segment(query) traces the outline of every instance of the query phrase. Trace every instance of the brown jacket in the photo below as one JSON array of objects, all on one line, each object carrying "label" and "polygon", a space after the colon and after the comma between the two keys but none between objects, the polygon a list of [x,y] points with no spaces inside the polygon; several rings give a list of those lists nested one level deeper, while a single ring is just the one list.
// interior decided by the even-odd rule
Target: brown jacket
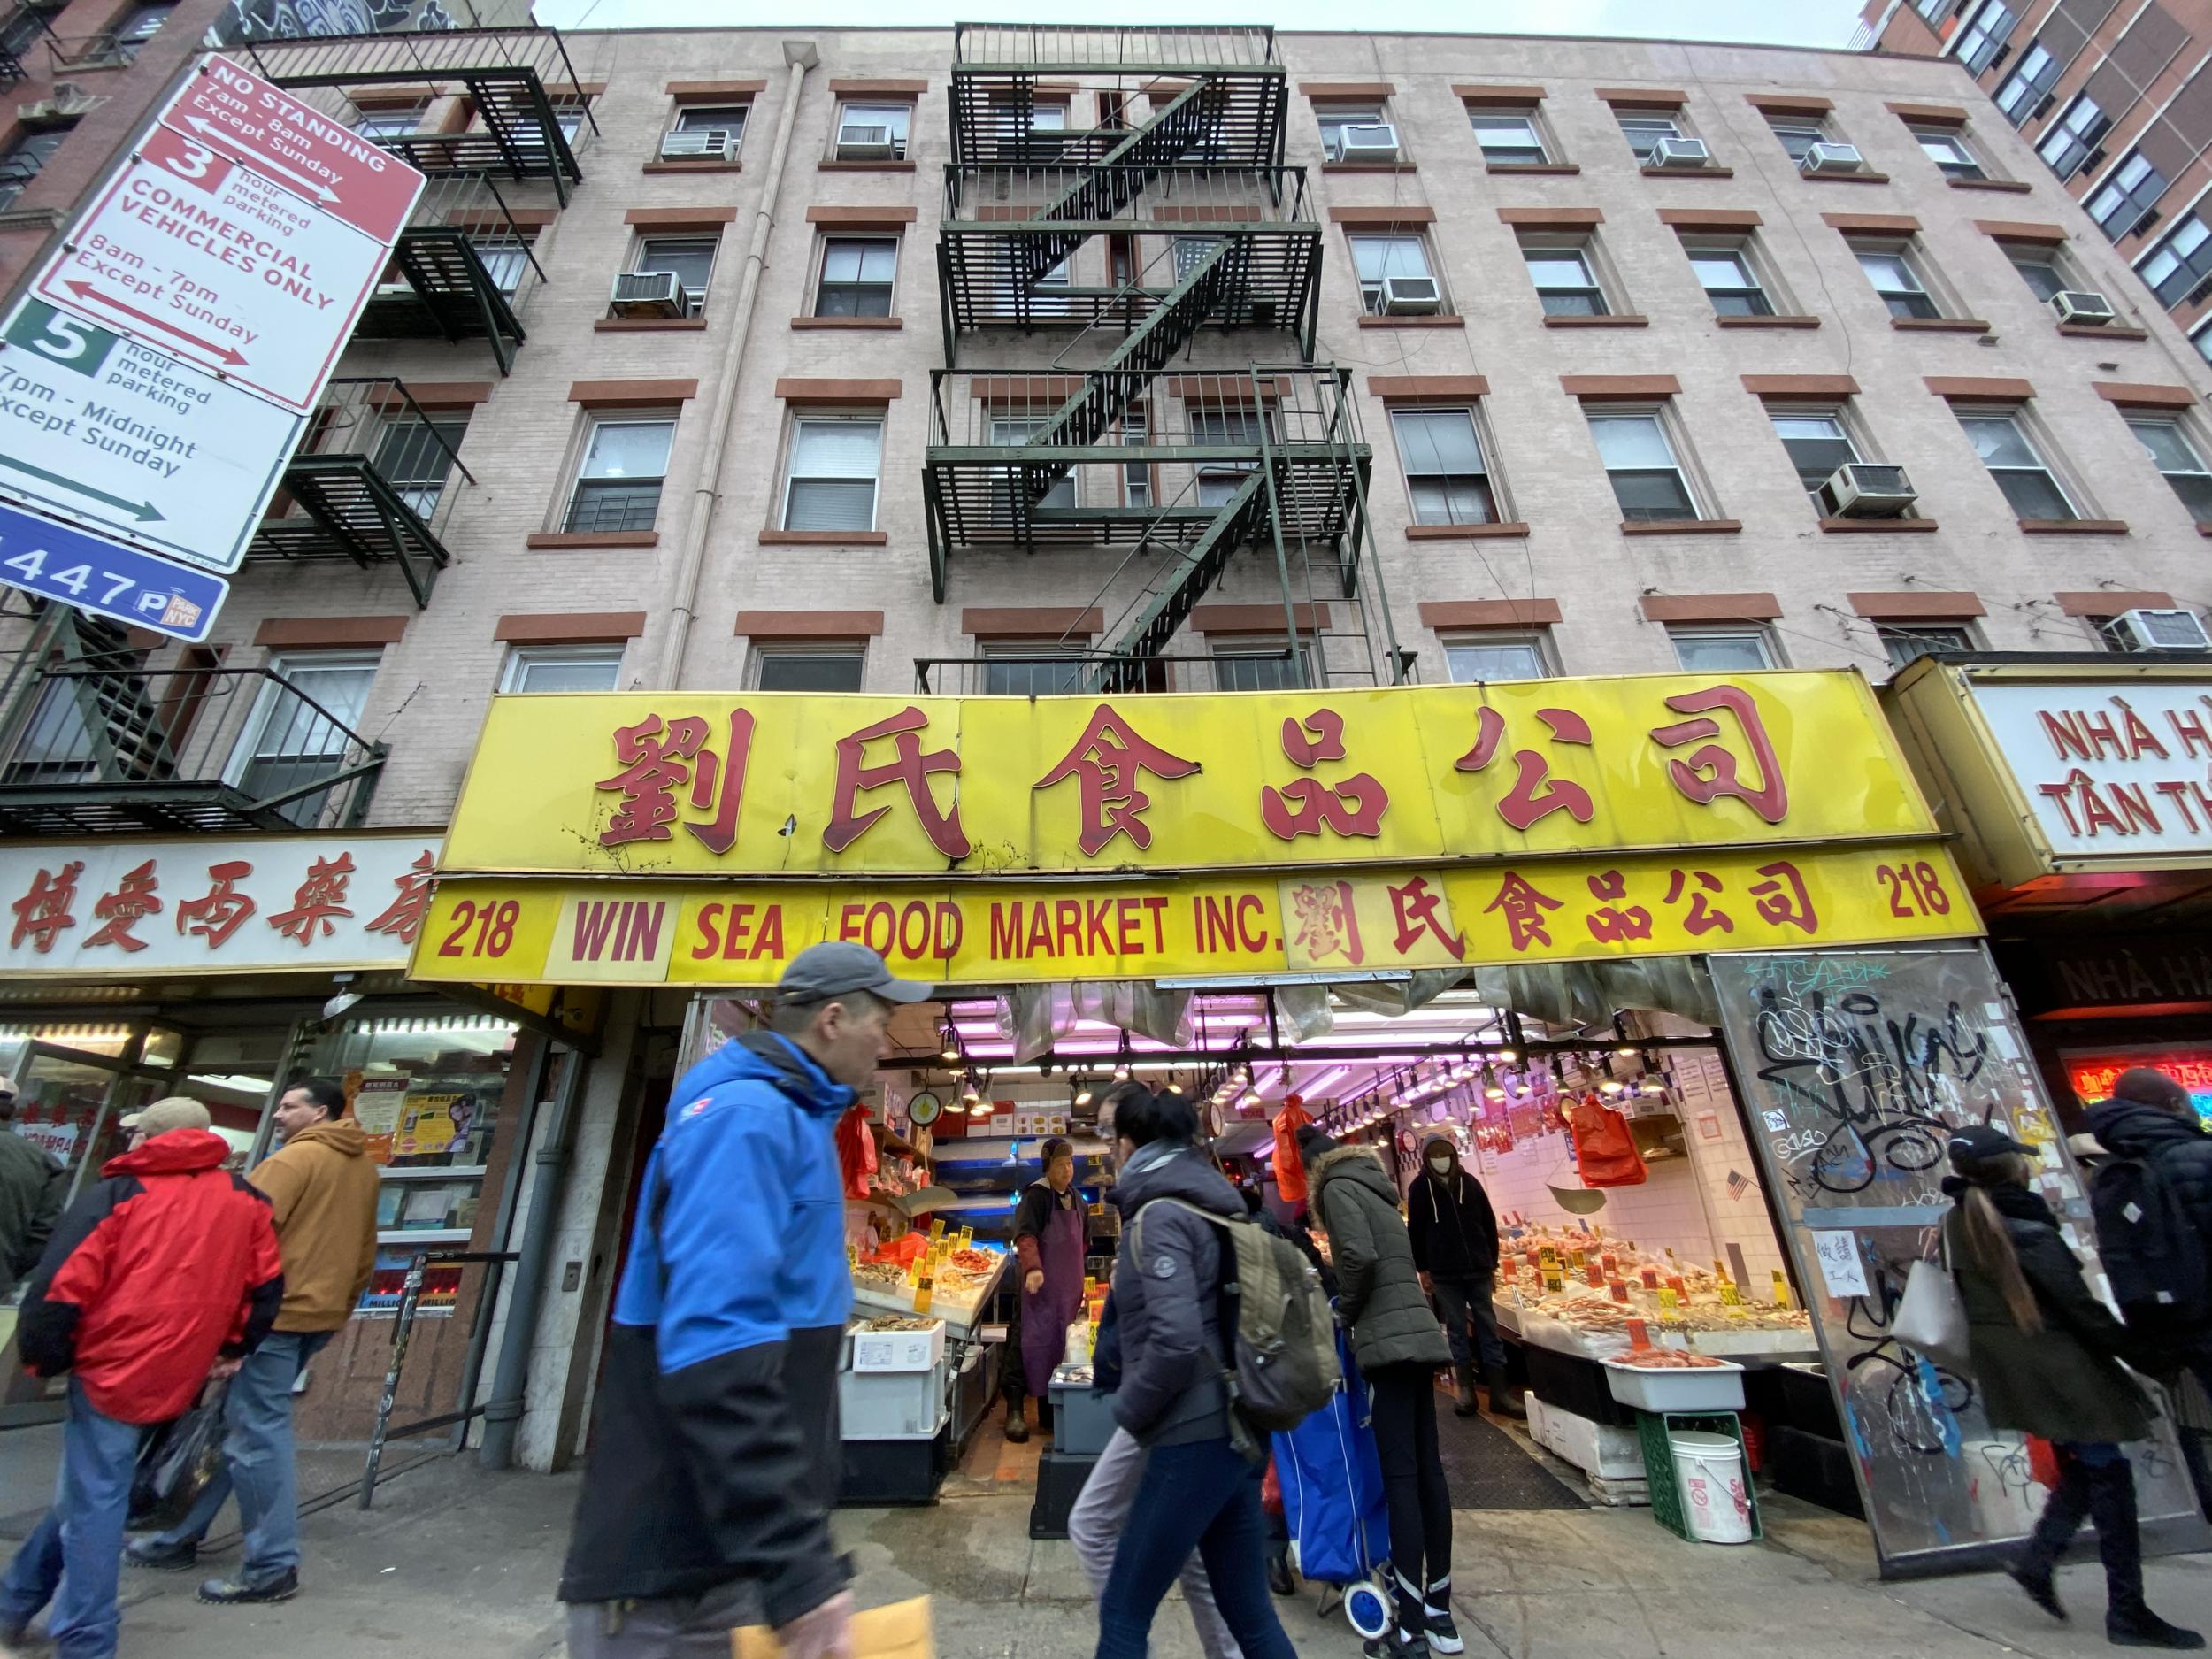
[{"label": "brown jacket", "polygon": [[372,1275],[374,1259],[379,1167],[365,1156],[366,1139],[357,1123],[349,1118],[317,1124],[301,1132],[253,1169],[247,1179],[271,1200],[286,1287],[275,1330],[305,1333],[335,1330],[346,1324]]}]

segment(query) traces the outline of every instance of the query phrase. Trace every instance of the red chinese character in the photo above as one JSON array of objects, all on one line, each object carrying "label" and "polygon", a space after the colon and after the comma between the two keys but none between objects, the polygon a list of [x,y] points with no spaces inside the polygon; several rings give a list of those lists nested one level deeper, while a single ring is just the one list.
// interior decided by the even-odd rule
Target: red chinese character
[{"label": "red chinese character", "polygon": [[[1513,787],[1496,808],[1499,817],[1515,829],[1525,831],[1555,810],[1566,810],[1578,822],[1587,823],[1594,818],[1594,806],[1587,789],[1570,780],[1550,780],[1548,762],[1534,750],[1523,749],[1513,753],[1517,773]],[[1479,712],[1476,744],[1454,764],[1456,771],[1473,772],[1486,769],[1494,758],[1505,737],[1507,723],[1501,710],[1486,706]],[[1536,716],[1551,730],[1553,741],[1586,746],[1593,744],[1592,730],[1583,716],[1563,709],[1539,709]]]},{"label": "red chinese character", "polygon": [[1419,940],[1424,931],[1432,935],[1455,960],[1463,960],[1465,953],[1464,933],[1448,931],[1437,912],[1444,896],[1440,890],[1432,890],[1425,877],[1417,876],[1402,887],[1388,887],[1396,926],[1395,949],[1402,954]]},{"label": "red chinese character", "polygon": [[208,874],[212,885],[209,893],[200,898],[180,901],[175,913],[176,931],[181,935],[188,932],[205,938],[211,951],[220,947],[258,908],[250,896],[234,891],[234,883],[253,874],[252,864],[241,860],[209,865]]},{"label": "red chinese character", "polygon": [[40,955],[50,952],[60,930],[76,926],[71,909],[75,899],[75,885],[85,866],[81,859],[63,865],[58,877],[43,868],[37,871],[27,894],[11,904],[16,918],[10,941],[12,949],[20,948],[27,937],[33,939],[34,948]]},{"label": "red chinese character", "polygon": [[1651,939],[1654,921],[1647,907],[1624,905],[1628,887],[1624,874],[1617,870],[1586,879],[1586,885],[1593,897],[1601,902],[1585,919],[1592,938],[1601,942],[1619,942]]},{"label": "red chinese character", "polygon": [[[1372,775],[1363,771],[1332,787],[1310,778],[1298,779],[1279,788],[1269,785],[1262,789],[1261,817],[1270,832],[1286,841],[1302,835],[1318,835],[1325,829],[1339,835],[1376,838],[1390,801],[1385,787]],[[1285,719],[1280,738],[1284,753],[1299,768],[1309,771],[1323,762],[1346,759],[1341,716],[1324,708],[1303,719]]]},{"label": "red chinese character", "polygon": [[387,933],[411,946],[418,934],[430,902],[434,858],[427,849],[421,853],[406,872],[393,880],[398,893],[388,908],[365,926],[368,932]]},{"label": "red chinese character", "polygon": [[749,711],[736,708],[730,712],[726,758],[707,747],[710,724],[701,717],[684,717],[664,723],[658,713],[614,733],[616,755],[624,770],[595,786],[601,791],[619,791],[624,798],[599,837],[602,846],[611,847],[640,840],[665,841],[678,815],[677,789],[688,785],[688,803],[695,810],[715,810],[710,824],[686,823],[685,827],[715,854],[726,853],[734,843],[755,719]]},{"label": "red chinese character", "polygon": [[1677,869],[1671,871],[1670,885],[1663,902],[1670,905],[1678,904],[1688,887],[1692,907],[1683,921],[1684,929],[1694,937],[1716,930],[1732,933],[1734,925],[1728,913],[1709,906],[1706,895],[1724,891],[1720,879],[1705,871],[1688,872]]},{"label": "red chinese character", "polygon": [[[923,753],[918,733],[927,727],[928,717],[917,706],[910,705],[898,713],[838,740],[833,816],[823,836],[824,845],[832,852],[843,851],[891,810],[887,805],[856,814],[856,795],[895,783],[902,786],[931,844],[948,859],[968,856],[972,846],[961,826],[957,802],[949,811],[940,811],[928,783],[931,774],[944,772],[959,775],[961,757],[950,749]],[[885,738],[894,738],[895,761],[874,765],[863,765],[867,743]]]},{"label": "red chinese character", "polygon": [[161,913],[165,906],[157,894],[156,860],[150,859],[122,875],[118,890],[96,900],[92,914],[104,924],[84,941],[87,948],[111,943],[133,953],[146,949],[147,942],[133,934],[132,928],[145,915]]},{"label": "red chinese character", "polygon": [[269,926],[306,947],[312,942],[319,923],[326,938],[335,933],[334,916],[350,918],[354,912],[345,907],[350,875],[355,869],[349,852],[342,852],[335,861],[316,858],[293,896],[293,909],[268,917]]},{"label": "red chinese character", "polygon": [[1562,908],[1562,902],[1547,896],[1517,874],[1509,871],[1503,878],[1498,894],[1485,909],[1485,913],[1502,912],[1508,926],[1509,941],[1516,951],[1525,951],[1532,941],[1549,947],[1553,942],[1548,931],[1548,918],[1543,912]]},{"label": "red chinese character", "polygon": [[1756,873],[1767,879],[1748,888],[1761,918],[1773,926],[1793,925],[1808,934],[1816,934],[1819,927],[1817,914],[1799,869],[1792,863],[1782,861],[1758,867]]},{"label": "red chinese character", "polygon": [[1179,757],[1142,738],[1109,705],[1102,703],[1069,753],[1032,787],[1042,790],[1073,774],[1078,778],[1082,828],[1078,843],[1086,855],[1094,856],[1119,835],[1125,834],[1139,850],[1149,848],[1153,833],[1141,816],[1153,803],[1139,784],[1145,772],[1164,780],[1180,779],[1199,772],[1200,764]]},{"label": "red chinese character", "polygon": [[[1742,781],[1738,757],[1718,743],[1707,743],[1686,758],[1668,761],[1668,773],[1678,790],[1694,802],[1705,804],[1724,795],[1741,799],[1769,824],[1782,823],[1788,810],[1787,787],[1775,750],[1751,693],[1736,686],[1723,685],[1666,698],[1667,706],[1677,712],[1702,715],[1709,710],[1726,709],[1740,725],[1760,780],[1755,788]],[[1716,719],[1702,717],[1654,729],[1649,735],[1662,746],[1671,749],[1719,736],[1722,727]]]},{"label": "red chinese character", "polygon": [[1358,965],[1363,961],[1363,951],[1349,882],[1337,881],[1297,886],[1290,891],[1295,931],[1291,945],[1313,961],[1340,951],[1350,964]]}]

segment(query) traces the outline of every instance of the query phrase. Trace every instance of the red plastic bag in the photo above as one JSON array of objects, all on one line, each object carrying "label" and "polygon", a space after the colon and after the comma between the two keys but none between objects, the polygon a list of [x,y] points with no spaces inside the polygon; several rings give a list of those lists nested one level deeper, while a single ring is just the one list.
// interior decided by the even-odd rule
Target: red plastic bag
[{"label": "red plastic bag", "polygon": [[1294,1094],[1287,1096],[1272,1125],[1275,1150],[1270,1169],[1283,1202],[1294,1206],[1307,1202],[1309,1189],[1294,1132],[1312,1123],[1313,1118],[1304,1110],[1302,1097]]},{"label": "red plastic bag", "polygon": [[2032,1481],[2047,1488],[2055,1489],[2060,1481],[2061,1473],[2056,1448],[2049,1440],[2031,1435],[2026,1438],[2029,1470]]},{"label": "red plastic bag", "polygon": [[1262,1495],[1263,1510],[1271,1516],[1280,1517],[1284,1512],[1283,1496],[1274,1459],[1271,1453],[1263,1477]]},{"label": "red plastic bag", "polygon": [[1574,1146],[1578,1172],[1586,1187],[1600,1188],[1644,1184],[1648,1172],[1624,1118],[1605,1106],[1595,1094],[1589,1094],[1572,1105],[1566,1115]]},{"label": "red plastic bag", "polygon": [[866,1106],[856,1103],[841,1119],[834,1133],[842,1186],[846,1197],[866,1198],[870,1189],[870,1179],[878,1169],[878,1158]]}]

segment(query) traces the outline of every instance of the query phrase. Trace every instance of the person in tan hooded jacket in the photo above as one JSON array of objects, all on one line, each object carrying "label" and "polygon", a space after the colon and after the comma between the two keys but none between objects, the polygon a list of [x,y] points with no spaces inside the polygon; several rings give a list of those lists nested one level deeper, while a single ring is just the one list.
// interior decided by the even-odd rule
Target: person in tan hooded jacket
[{"label": "person in tan hooded jacket", "polygon": [[308,1079],[286,1090],[273,1114],[282,1147],[253,1168],[247,1179],[271,1203],[284,1278],[283,1299],[271,1334],[232,1376],[225,1402],[224,1467],[184,1521],[169,1531],[132,1542],[126,1557],[135,1565],[180,1571],[195,1563],[198,1545],[234,1487],[245,1540],[244,1559],[237,1579],[210,1578],[199,1587],[200,1600],[219,1604],[277,1601],[296,1594],[299,1555],[291,1409],[293,1386],[308,1363],[349,1319],[373,1271],[379,1172],[359,1124],[347,1115],[344,1090],[328,1079]]}]

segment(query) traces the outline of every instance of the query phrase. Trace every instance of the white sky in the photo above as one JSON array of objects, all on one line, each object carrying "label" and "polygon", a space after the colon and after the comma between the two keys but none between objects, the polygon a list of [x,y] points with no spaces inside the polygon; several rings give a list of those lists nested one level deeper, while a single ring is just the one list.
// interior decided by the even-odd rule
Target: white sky
[{"label": "white sky", "polygon": [[540,21],[561,28],[782,24],[942,26],[969,19],[1063,21],[1271,23],[1284,30],[1341,29],[1354,16],[1394,32],[1489,32],[1639,36],[1837,47],[1845,45],[1858,18],[1859,0],[1396,0],[1382,16],[1333,0],[1210,0],[1195,7],[1184,0],[782,0],[782,4],[737,8],[728,0],[535,0]]}]

